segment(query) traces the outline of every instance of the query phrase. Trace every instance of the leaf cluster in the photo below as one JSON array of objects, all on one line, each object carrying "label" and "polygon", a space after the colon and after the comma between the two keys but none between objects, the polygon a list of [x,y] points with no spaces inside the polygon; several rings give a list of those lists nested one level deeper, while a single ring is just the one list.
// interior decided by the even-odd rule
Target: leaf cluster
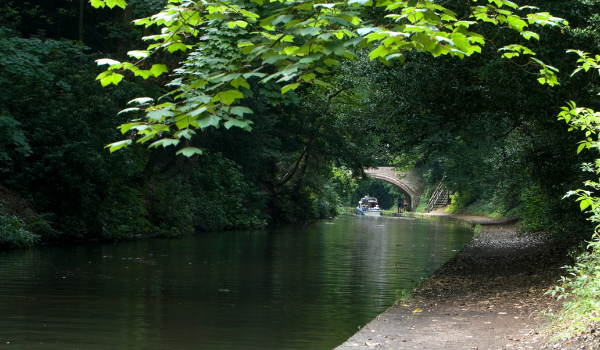
[{"label": "leaf cluster", "polygon": [[[406,53],[411,51],[426,52],[434,56],[446,55],[463,58],[480,51],[487,40],[482,34],[472,30],[479,23],[505,27],[517,33],[523,40],[540,39],[529,27],[563,24],[567,22],[546,12],[536,12],[536,8],[529,6],[519,6],[508,0],[492,0],[470,6],[464,19],[448,8],[428,0],[405,0],[351,1],[327,4],[316,1],[292,2],[276,1],[265,3],[261,0],[246,2],[229,0],[206,3],[197,3],[186,0],[173,0],[161,13],[136,21],[137,25],[162,27],[161,33],[144,38],[152,43],[144,50],[130,52],[130,56],[143,60],[150,59],[162,51],[172,52],[181,51],[187,53],[187,59],[177,68],[170,84],[174,89],[165,97],[169,102],[144,106],[145,117],[135,121],[135,134],[140,136],[139,143],[165,137],[176,140],[193,135],[192,130],[203,129],[209,126],[236,126],[248,129],[251,121],[245,117],[250,111],[239,114],[231,113],[232,107],[249,95],[249,78],[258,77],[262,84],[273,80],[286,85],[281,88],[281,94],[286,94],[306,83],[328,86],[322,78],[344,59],[352,59],[356,56],[355,47],[368,48],[370,59],[378,59],[387,65],[393,59],[404,63]],[[144,78],[161,74],[163,70],[144,70],[139,67],[141,61],[131,63],[102,60],[98,63],[109,64],[108,70],[97,77],[105,85],[119,83],[123,76],[119,71],[129,71]],[[532,63],[540,66],[541,83],[556,85],[555,69],[532,57]],[[533,51],[520,44],[503,45],[500,49],[506,59],[526,54],[533,55]],[[379,19],[380,25],[374,20],[362,21],[363,9],[375,6],[385,9],[385,16]],[[120,1],[94,0],[94,6],[126,6]],[[110,144],[111,151],[127,146],[131,141]],[[167,141],[156,145],[174,145],[175,141]]]}]

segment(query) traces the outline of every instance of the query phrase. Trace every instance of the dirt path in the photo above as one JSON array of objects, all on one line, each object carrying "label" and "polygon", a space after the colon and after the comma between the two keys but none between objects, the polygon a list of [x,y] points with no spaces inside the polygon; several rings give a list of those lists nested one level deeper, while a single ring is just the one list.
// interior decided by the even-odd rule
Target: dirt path
[{"label": "dirt path", "polygon": [[481,224],[484,228],[483,232],[443,266],[415,292],[412,300],[392,307],[364,327],[336,350],[381,348],[388,349],[539,349],[544,346],[545,341],[536,331],[549,319],[540,313],[543,309],[551,312],[559,307],[557,302],[544,294],[557,280],[563,272],[561,267],[569,263],[566,247],[558,246],[549,241],[542,235],[521,236],[509,219],[492,219],[474,216],[451,216],[453,218]]}]

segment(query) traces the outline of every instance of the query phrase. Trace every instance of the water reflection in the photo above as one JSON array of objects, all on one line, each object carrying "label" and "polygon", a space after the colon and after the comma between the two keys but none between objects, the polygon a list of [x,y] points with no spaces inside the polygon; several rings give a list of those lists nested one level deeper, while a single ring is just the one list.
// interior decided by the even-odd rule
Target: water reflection
[{"label": "water reflection", "polygon": [[363,325],[392,304],[395,289],[412,287],[419,278],[429,275],[467,242],[471,235],[470,230],[455,224],[433,221],[364,217],[344,217],[335,220],[323,221],[304,228],[286,227],[266,231],[220,232],[179,239],[141,239],[117,244],[93,243],[59,246],[41,246],[33,250],[0,253],[0,347],[9,346],[19,349],[330,349],[340,344]]}]

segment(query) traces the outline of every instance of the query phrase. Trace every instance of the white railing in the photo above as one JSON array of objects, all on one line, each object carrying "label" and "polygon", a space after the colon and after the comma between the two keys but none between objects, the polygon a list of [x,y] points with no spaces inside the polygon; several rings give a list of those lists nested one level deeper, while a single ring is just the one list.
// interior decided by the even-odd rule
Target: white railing
[{"label": "white railing", "polygon": [[438,203],[443,197],[444,195],[447,196],[448,192],[446,188],[443,183],[445,176],[444,176],[438,185],[436,189],[432,195],[428,203],[428,211],[432,211]]}]

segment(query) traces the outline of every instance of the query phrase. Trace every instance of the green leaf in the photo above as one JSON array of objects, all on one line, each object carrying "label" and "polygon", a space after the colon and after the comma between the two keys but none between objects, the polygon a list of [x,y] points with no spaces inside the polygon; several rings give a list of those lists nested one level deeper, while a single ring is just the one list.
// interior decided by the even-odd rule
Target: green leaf
[{"label": "green leaf", "polygon": [[592,204],[591,200],[587,199],[583,199],[580,203],[580,208],[582,211],[584,210]]},{"label": "green leaf", "polygon": [[351,0],[347,3],[350,5],[356,3],[362,6],[365,5],[371,1],[373,0]]},{"label": "green leaf", "polygon": [[314,53],[310,55],[302,58],[299,62],[299,63],[303,63],[308,64],[320,59],[324,55],[321,53]]},{"label": "green leaf", "polygon": [[324,63],[328,66],[331,66],[338,65],[341,63],[337,60],[333,59],[326,59],[322,62]]},{"label": "green leaf", "polygon": [[148,79],[149,77],[153,75],[150,71],[144,70],[138,70],[134,72],[136,76],[140,76],[144,79]]},{"label": "green leaf", "polygon": [[154,64],[150,70],[149,69],[150,73],[156,77],[160,76],[163,73],[165,73],[169,71],[166,65],[162,64]]},{"label": "green leaf", "polygon": [[111,153],[125,147],[127,147],[132,144],[132,140],[128,139],[130,140],[117,141],[119,142],[112,143],[104,147],[110,147],[110,151]]},{"label": "green leaf", "polygon": [[121,63],[121,62],[114,60],[106,58],[102,59],[100,59],[96,60],[97,65],[116,65]]},{"label": "green leaf", "polygon": [[198,124],[200,128],[204,129],[210,126],[218,127],[220,122],[221,118],[220,118],[213,114],[210,114],[198,120]]},{"label": "green leaf", "polygon": [[300,33],[301,35],[314,36],[320,33],[321,30],[320,27],[314,26],[316,27],[309,26],[300,29]]},{"label": "green leaf", "polygon": [[369,53],[369,58],[372,60],[378,57],[384,57],[386,56],[390,53],[390,49],[389,49],[383,45],[379,45],[377,48]]},{"label": "green leaf", "polygon": [[228,91],[221,92],[216,95],[212,100],[213,101],[220,101],[224,104],[226,105],[230,105],[236,100],[234,99],[243,98],[243,94],[240,91],[236,90],[226,90]]},{"label": "green leaf", "polygon": [[253,114],[253,112],[250,108],[238,106],[239,107],[233,107],[230,111],[231,114],[236,115],[243,117],[244,114]]},{"label": "green leaf", "polygon": [[110,75],[105,77],[101,79],[100,78],[101,84],[104,88],[112,83],[112,78]]},{"label": "green leaf", "polygon": [[289,84],[285,86],[281,89],[281,93],[284,94],[290,90],[295,90],[301,84],[297,83],[293,83],[295,84]]},{"label": "green leaf", "polygon": [[167,47],[168,52],[174,52],[178,50],[185,52],[188,48],[186,45],[180,42],[178,43],[174,43],[168,46]]},{"label": "green leaf", "polygon": [[315,79],[313,82],[317,84],[318,85],[319,85],[331,88],[333,87],[332,85],[319,80]]},{"label": "green leaf", "polygon": [[191,140],[194,135],[196,135],[196,132],[192,129],[183,129],[185,130],[181,130],[175,133],[173,136],[177,138],[185,138],[189,140]]},{"label": "green leaf", "polygon": [[155,148],[159,146],[166,147],[173,145],[174,146],[178,145],[180,142],[180,140],[174,139],[161,139],[149,145],[149,148],[155,147]]},{"label": "green leaf", "polygon": [[309,73],[311,74],[306,74],[302,76],[302,79],[306,82],[308,82],[315,79],[316,77],[317,76],[313,73]]},{"label": "green leaf", "polygon": [[377,32],[383,29],[379,27],[362,27],[364,28],[359,28],[356,30],[357,32],[360,36],[364,36],[369,33],[373,32]]},{"label": "green leaf", "polygon": [[110,8],[112,9],[113,8],[116,6],[120,7],[124,9],[126,8],[127,4],[124,0],[105,0],[106,5]]},{"label": "green leaf", "polygon": [[91,5],[95,8],[104,8],[106,4],[105,4],[103,0],[90,0]]},{"label": "green leaf", "polygon": [[142,98],[137,98],[132,100],[127,103],[128,105],[130,104],[137,103],[141,105],[144,105],[148,103],[149,102],[153,102],[154,100],[154,99],[147,97],[140,97]]},{"label": "green leaf", "polygon": [[518,31],[522,31],[524,29],[523,28],[527,27],[527,23],[516,16],[507,16],[507,21],[512,28]]},{"label": "green leaf", "polygon": [[127,113],[132,111],[136,111],[140,110],[140,108],[134,107],[130,108],[127,108],[120,111],[117,115],[119,115],[123,113]]},{"label": "green leaf", "polygon": [[272,21],[271,24],[276,25],[280,23],[285,24],[292,20],[295,17],[292,15],[281,15]]},{"label": "green leaf", "polygon": [[235,28],[237,26],[243,28],[244,28],[249,24],[245,21],[237,20],[239,21],[232,21],[227,23],[227,26],[231,28]]},{"label": "green leaf", "polygon": [[185,148],[181,149],[175,153],[177,155],[181,154],[187,157],[191,157],[196,154],[202,155],[203,151],[199,149],[194,147],[187,147]]},{"label": "green leaf", "polygon": [[188,116],[191,117],[195,117],[203,113],[207,110],[207,108],[206,106],[202,106],[188,113]]},{"label": "green leaf", "polygon": [[128,54],[128,56],[133,57],[137,59],[146,58],[149,56],[149,52],[147,51],[130,51],[126,54]]},{"label": "green leaf", "polygon": [[240,86],[244,87],[250,90],[250,86],[247,82],[243,77],[238,77],[240,78],[235,79],[230,82],[231,85],[237,89]]},{"label": "green leaf", "polygon": [[336,40],[334,41],[330,41],[326,43],[323,47],[323,52],[327,55],[328,55],[333,52],[335,54],[339,56],[343,56],[346,51],[344,45],[345,41],[341,40]]},{"label": "green leaf", "polygon": [[118,129],[120,129],[123,134],[124,134],[131,129],[133,129],[138,130],[141,125],[142,127],[143,123],[136,122],[134,123],[124,124],[118,127]]},{"label": "green leaf", "polygon": [[451,36],[452,40],[457,48],[467,54],[473,53],[472,52],[471,46],[470,44],[466,38],[464,34],[454,32]]},{"label": "green leaf", "polygon": [[115,74],[111,75],[111,82],[115,85],[116,85],[122,80],[124,76],[120,74]]},{"label": "green leaf", "polygon": [[528,40],[532,38],[539,40],[539,34],[535,33],[536,32],[527,31],[524,31],[520,32],[520,35],[524,37],[524,38]]},{"label": "green leaf", "polygon": [[252,121],[245,119],[237,119],[231,118],[226,122],[224,124],[225,129],[229,129],[234,126],[239,127],[250,132],[251,128],[249,125],[253,123]]},{"label": "green leaf", "polygon": [[322,3],[320,4],[316,4],[312,6],[315,8],[320,7],[324,7],[329,9],[333,9],[336,5],[335,3],[331,4],[326,4]]},{"label": "green leaf", "polygon": [[163,108],[163,109],[154,110],[147,113],[147,117],[150,119],[154,120],[159,121],[163,120],[166,117],[170,117],[175,115],[172,111]]}]

